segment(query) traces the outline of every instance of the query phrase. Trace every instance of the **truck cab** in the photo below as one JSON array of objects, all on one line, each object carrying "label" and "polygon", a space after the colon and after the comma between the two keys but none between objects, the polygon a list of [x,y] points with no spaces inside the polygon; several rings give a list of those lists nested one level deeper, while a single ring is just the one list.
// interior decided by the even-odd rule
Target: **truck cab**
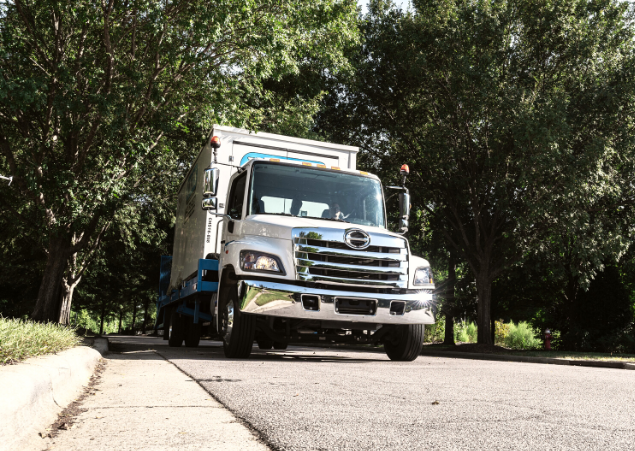
[{"label": "truck cab", "polygon": [[[433,281],[429,262],[411,254],[408,242],[402,234],[388,230],[384,191],[379,177],[355,169],[357,148],[215,126],[206,144],[180,190],[170,285],[158,310],[163,314],[165,335],[178,333],[175,342],[200,333],[197,323],[208,322],[217,338],[222,340],[226,357],[247,358],[250,354],[255,341],[261,349],[284,349],[290,343],[325,343],[382,344],[391,360],[413,361],[421,351],[425,324],[434,324]],[[189,287],[192,296],[179,295],[175,302],[165,302],[165,298]],[[402,204],[409,201],[406,188],[402,187]],[[207,281],[208,291],[202,289]]]}]

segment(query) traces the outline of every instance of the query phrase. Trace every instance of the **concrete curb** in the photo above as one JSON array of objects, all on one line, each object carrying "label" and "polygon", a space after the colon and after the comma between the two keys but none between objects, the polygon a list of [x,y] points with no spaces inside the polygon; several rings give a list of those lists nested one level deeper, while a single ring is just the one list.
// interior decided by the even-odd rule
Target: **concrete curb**
[{"label": "concrete curb", "polygon": [[603,368],[628,369],[635,370],[635,364],[622,362],[607,362],[595,360],[572,360],[541,357],[515,356],[500,354],[468,353],[470,352],[438,351],[424,351],[419,355],[428,356],[450,358],[457,358],[479,360],[518,362],[561,365],[574,366],[596,367]]},{"label": "concrete curb", "polygon": [[80,346],[52,355],[31,358],[17,364],[0,367],[0,438],[0,451],[42,449],[42,439],[38,434],[42,432],[56,420],[58,415],[63,409],[80,395],[84,387],[88,383],[101,356],[100,351],[108,348],[107,339],[95,339],[96,349],[86,346]]}]

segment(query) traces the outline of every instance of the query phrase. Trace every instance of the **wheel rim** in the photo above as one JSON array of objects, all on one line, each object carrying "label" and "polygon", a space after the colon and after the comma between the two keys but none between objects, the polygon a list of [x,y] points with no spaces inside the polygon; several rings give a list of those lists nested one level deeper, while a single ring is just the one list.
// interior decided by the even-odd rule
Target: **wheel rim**
[{"label": "wheel rim", "polygon": [[233,300],[230,300],[226,303],[223,328],[225,333],[224,334],[224,340],[226,343],[230,343],[231,336],[234,322],[234,308],[235,308]]}]

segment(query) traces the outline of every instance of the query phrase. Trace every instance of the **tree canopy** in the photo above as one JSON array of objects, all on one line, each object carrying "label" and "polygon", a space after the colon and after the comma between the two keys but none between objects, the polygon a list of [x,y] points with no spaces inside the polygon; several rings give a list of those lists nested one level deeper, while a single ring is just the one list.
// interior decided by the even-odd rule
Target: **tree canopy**
[{"label": "tree canopy", "polygon": [[340,111],[323,117],[322,128],[348,128],[349,142],[357,142],[369,149],[377,168],[386,168],[396,160],[411,164],[411,190],[418,206],[437,218],[449,246],[458,251],[474,273],[478,294],[479,343],[491,343],[490,322],[491,286],[495,279],[530,253],[547,249],[555,258],[570,251],[576,256],[567,269],[575,272],[576,284],[587,283],[607,255],[621,255],[628,245],[633,193],[633,116],[635,85],[632,9],[623,2],[575,0],[563,2],[506,0],[502,1],[424,0],[413,2],[414,11],[403,12],[382,1],[372,2],[362,29],[364,39],[352,76],[343,81],[344,86],[333,108]]},{"label": "tree canopy", "polygon": [[[118,215],[160,185],[169,185],[160,169],[173,166],[180,160],[166,140],[183,128],[187,118],[203,128],[215,122],[255,127],[277,109],[274,122],[296,121],[313,112],[267,89],[262,82],[296,73],[308,58],[333,73],[346,62],[342,50],[356,39],[356,7],[353,2],[284,0],[280,1],[131,1],[13,1],[0,5],[0,168],[14,175],[13,196],[2,196],[3,208],[40,235],[34,238],[47,257],[33,315],[33,319],[67,321],[73,289],[98,249],[101,239]],[[250,107],[243,99],[257,96],[270,102]]]}]

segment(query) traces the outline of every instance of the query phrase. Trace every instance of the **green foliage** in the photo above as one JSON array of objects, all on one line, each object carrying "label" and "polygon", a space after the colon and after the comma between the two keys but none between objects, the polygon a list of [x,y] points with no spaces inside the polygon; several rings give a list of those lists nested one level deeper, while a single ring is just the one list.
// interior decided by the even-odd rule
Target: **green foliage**
[{"label": "green foliage", "polygon": [[542,0],[465,1],[461,0],[413,1],[413,12],[400,12],[384,1],[372,1],[362,27],[365,41],[355,62],[356,72],[346,80],[321,117],[323,129],[351,128],[338,134],[367,149],[366,164],[377,169],[391,183],[397,176],[398,161],[411,164],[410,188],[417,207],[434,216],[429,221],[443,233],[448,243],[460,252],[473,273],[479,293],[479,341],[489,342],[491,282],[531,253],[547,255],[557,264],[553,268],[580,287],[586,287],[607,256],[620,257],[628,245],[632,212],[634,146],[635,82],[633,8],[617,0],[549,2]]},{"label": "green foliage", "polygon": [[469,322],[456,322],[454,330],[454,336],[455,342],[460,343],[477,343],[477,325],[473,322],[467,321]]},{"label": "green foliage", "polygon": [[424,333],[424,342],[429,343],[443,342],[445,335],[445,317],[439,317],[434,325],[426,325]]},{"label": "green foliage", "polygon": [[527,322],[520,322],[517,324],[510,322],[508,331],[504,337],[504,343],[506,347],[516,350],[526,350],[539,349],[543,346],[542,340],[536,337],[539,336],[539,332],[535,331]]},{"label": "green foliage", "polygon": [[73,329],[52,323],[37,323],[30,321],[0,317],[0,364],[14,363],[29,357],[59,352],[78,345],[81,341]]},{"label": "green foliage", "polygon": [[102,3],[83,0],[60,2],[46,0],[35,2],[4,2],[0,7],[0,170],[14,176],[12,187],[0,186],[2,211],[21,221],[41,251],[48,253],[46,264],[40,264],[43,277],[34,316],[41,319],[55,319],[62,282],[73,287],[89,266],[107,230],[149,196],[172,186],[200,143],[200,139],[213,123],[296,131],[308,125],[322,91],[305,93],[283,92],[265,85],[294,77],[309,66],[316,72],[337,73],[346,63],[344,48],[357,40],[356,5],[354,1],[252,0],[165,2],[139,0]]}]

